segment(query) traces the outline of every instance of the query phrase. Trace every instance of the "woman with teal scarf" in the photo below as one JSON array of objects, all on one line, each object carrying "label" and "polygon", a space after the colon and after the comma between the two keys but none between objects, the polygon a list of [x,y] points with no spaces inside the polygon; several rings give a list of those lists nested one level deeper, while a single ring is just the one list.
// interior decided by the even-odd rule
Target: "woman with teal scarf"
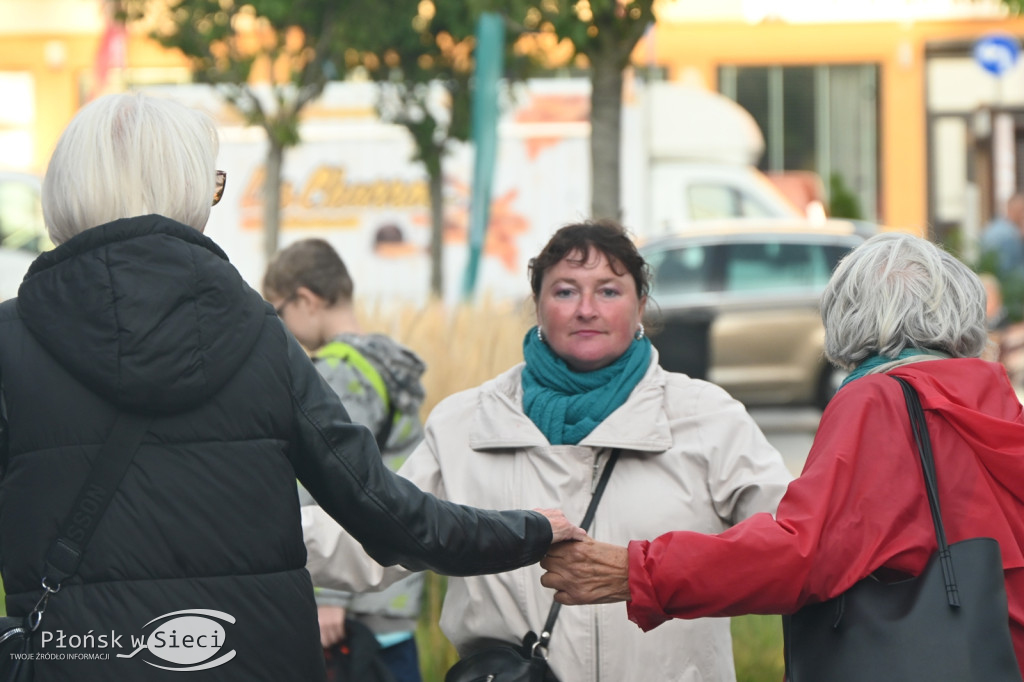
[{"label": "woman with teal scarf", "polygon": [[[523,338],[524,362],[476,388],[443,399],[426,420],[424,441],[399,472],[425,490],[452,501],[491,507],[562,508],[571,521],[581,521],[597,481],[614,451],[620,452],[589,531],[595,539],[624,542],[631,536],[653,537],[678,525],[715,532],[760,512],[773,512],[791,477],[777,451],[770,446],[742,405],[717,386],[662,369],[642,322],[649,292],[649,268],[622,227],[614,222],[587,222],[560,228],[530,265],[537,323]],[[717,682],[734,682],[729,626],[725,619],[672,623],[646,636],[624,618],[621,607],[560,610],[547,654],[552,673],[562,682],[700,679]],[[553,592],[541,586],[539,566],[483,577],[449,578],[440,626],[463,657],[495,641],[518,644],[529,631],[540,632],[553,602]],[[330,530],[322,543],[314,530],[309,566],[318,580],[323,547],[334,540]],[[390,568],[379,575],[383,581],[403,571]]]}]

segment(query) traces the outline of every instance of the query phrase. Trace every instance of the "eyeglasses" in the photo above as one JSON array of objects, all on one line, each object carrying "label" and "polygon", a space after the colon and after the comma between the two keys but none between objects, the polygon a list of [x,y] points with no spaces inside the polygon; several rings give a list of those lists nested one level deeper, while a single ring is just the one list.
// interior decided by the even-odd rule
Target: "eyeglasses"
[{"label": "eyeglasses", "polygon": [[275,307],[275,311],[278,317],[282,317],[285,310],[288,305],[293,302],[297,299],[297,294],[294,293],[284,299],[279,305]]},{"label": "eyeglasses", "polygon": [[227,175],[226,171],[220,170],[216,170],[216,181],[212,204],[214,206],[218,204],[222,198],[226,183],[226,179]]}]

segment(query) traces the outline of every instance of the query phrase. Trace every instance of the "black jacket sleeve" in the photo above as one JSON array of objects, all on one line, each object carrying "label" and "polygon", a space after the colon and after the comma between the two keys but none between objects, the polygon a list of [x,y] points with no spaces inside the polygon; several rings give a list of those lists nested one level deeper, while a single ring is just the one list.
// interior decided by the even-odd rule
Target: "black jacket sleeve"
[{"label": "black jacket sleeve", "polygon": [[529,511],[488,511],[440,500],[386,469],[372,434],[366,427],[351,423],[340,401],[291,335],[287,333],[288,357],[297,434],[292,447],[292,462],[299,480],[325,510],[362,544],[367,553],[383,566],[400,564],[411,570],[429,569],[445,575],[461,576],[502,572],[537,562],[544,555],[553,537],[549,521],[540,513]]},{"label": "black jacket sleeve", "polygon": [[2,384],[2,377],[0,377],[0,479],[6,473],[9,454],[7,421],[5,399],[3,395]]}]

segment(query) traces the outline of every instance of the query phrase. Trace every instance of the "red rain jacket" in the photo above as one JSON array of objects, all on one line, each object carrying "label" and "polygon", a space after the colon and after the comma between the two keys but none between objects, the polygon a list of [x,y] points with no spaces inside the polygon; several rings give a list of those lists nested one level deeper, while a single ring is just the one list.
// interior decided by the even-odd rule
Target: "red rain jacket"
[{"label": "red rain jacket", "polygon": [[[826,409],[801,476],[790,484],[775,517],[762,512],[716,536],[680,531],[629,544],[630,619],[647,631],[668,619],[760,613],[792,613],[805,604],[831,599],[877,570],[886,578],[920,574],[937,545],[917,452],[912,436],[902,389],[894,379],[882,374],[864,376],[843,387]],[[890,371],[911,383],[920,395],[933,448],[943,518],[949,543],[979,536],[994,537],[1000,545],[1005,573],[1011,630],[1018,661],[1024,660],[1024,415],[1003,366],[974,358],[920,361]]]}]

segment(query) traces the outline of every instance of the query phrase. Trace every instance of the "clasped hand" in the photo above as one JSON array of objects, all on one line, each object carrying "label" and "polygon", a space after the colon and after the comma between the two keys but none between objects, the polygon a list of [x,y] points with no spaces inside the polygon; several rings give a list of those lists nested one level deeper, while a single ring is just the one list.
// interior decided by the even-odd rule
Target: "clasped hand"
[{"label": "clasped hand", "polygon": [[565,605],[596,604],[611,603],[630,600],[628,577],[628,550],[624,547],[598,542],[586,535],[583,540],[562,542],[552,545],[539,565],[546,571],[541,578],[542,585],[556,590],[555,600]]}]

